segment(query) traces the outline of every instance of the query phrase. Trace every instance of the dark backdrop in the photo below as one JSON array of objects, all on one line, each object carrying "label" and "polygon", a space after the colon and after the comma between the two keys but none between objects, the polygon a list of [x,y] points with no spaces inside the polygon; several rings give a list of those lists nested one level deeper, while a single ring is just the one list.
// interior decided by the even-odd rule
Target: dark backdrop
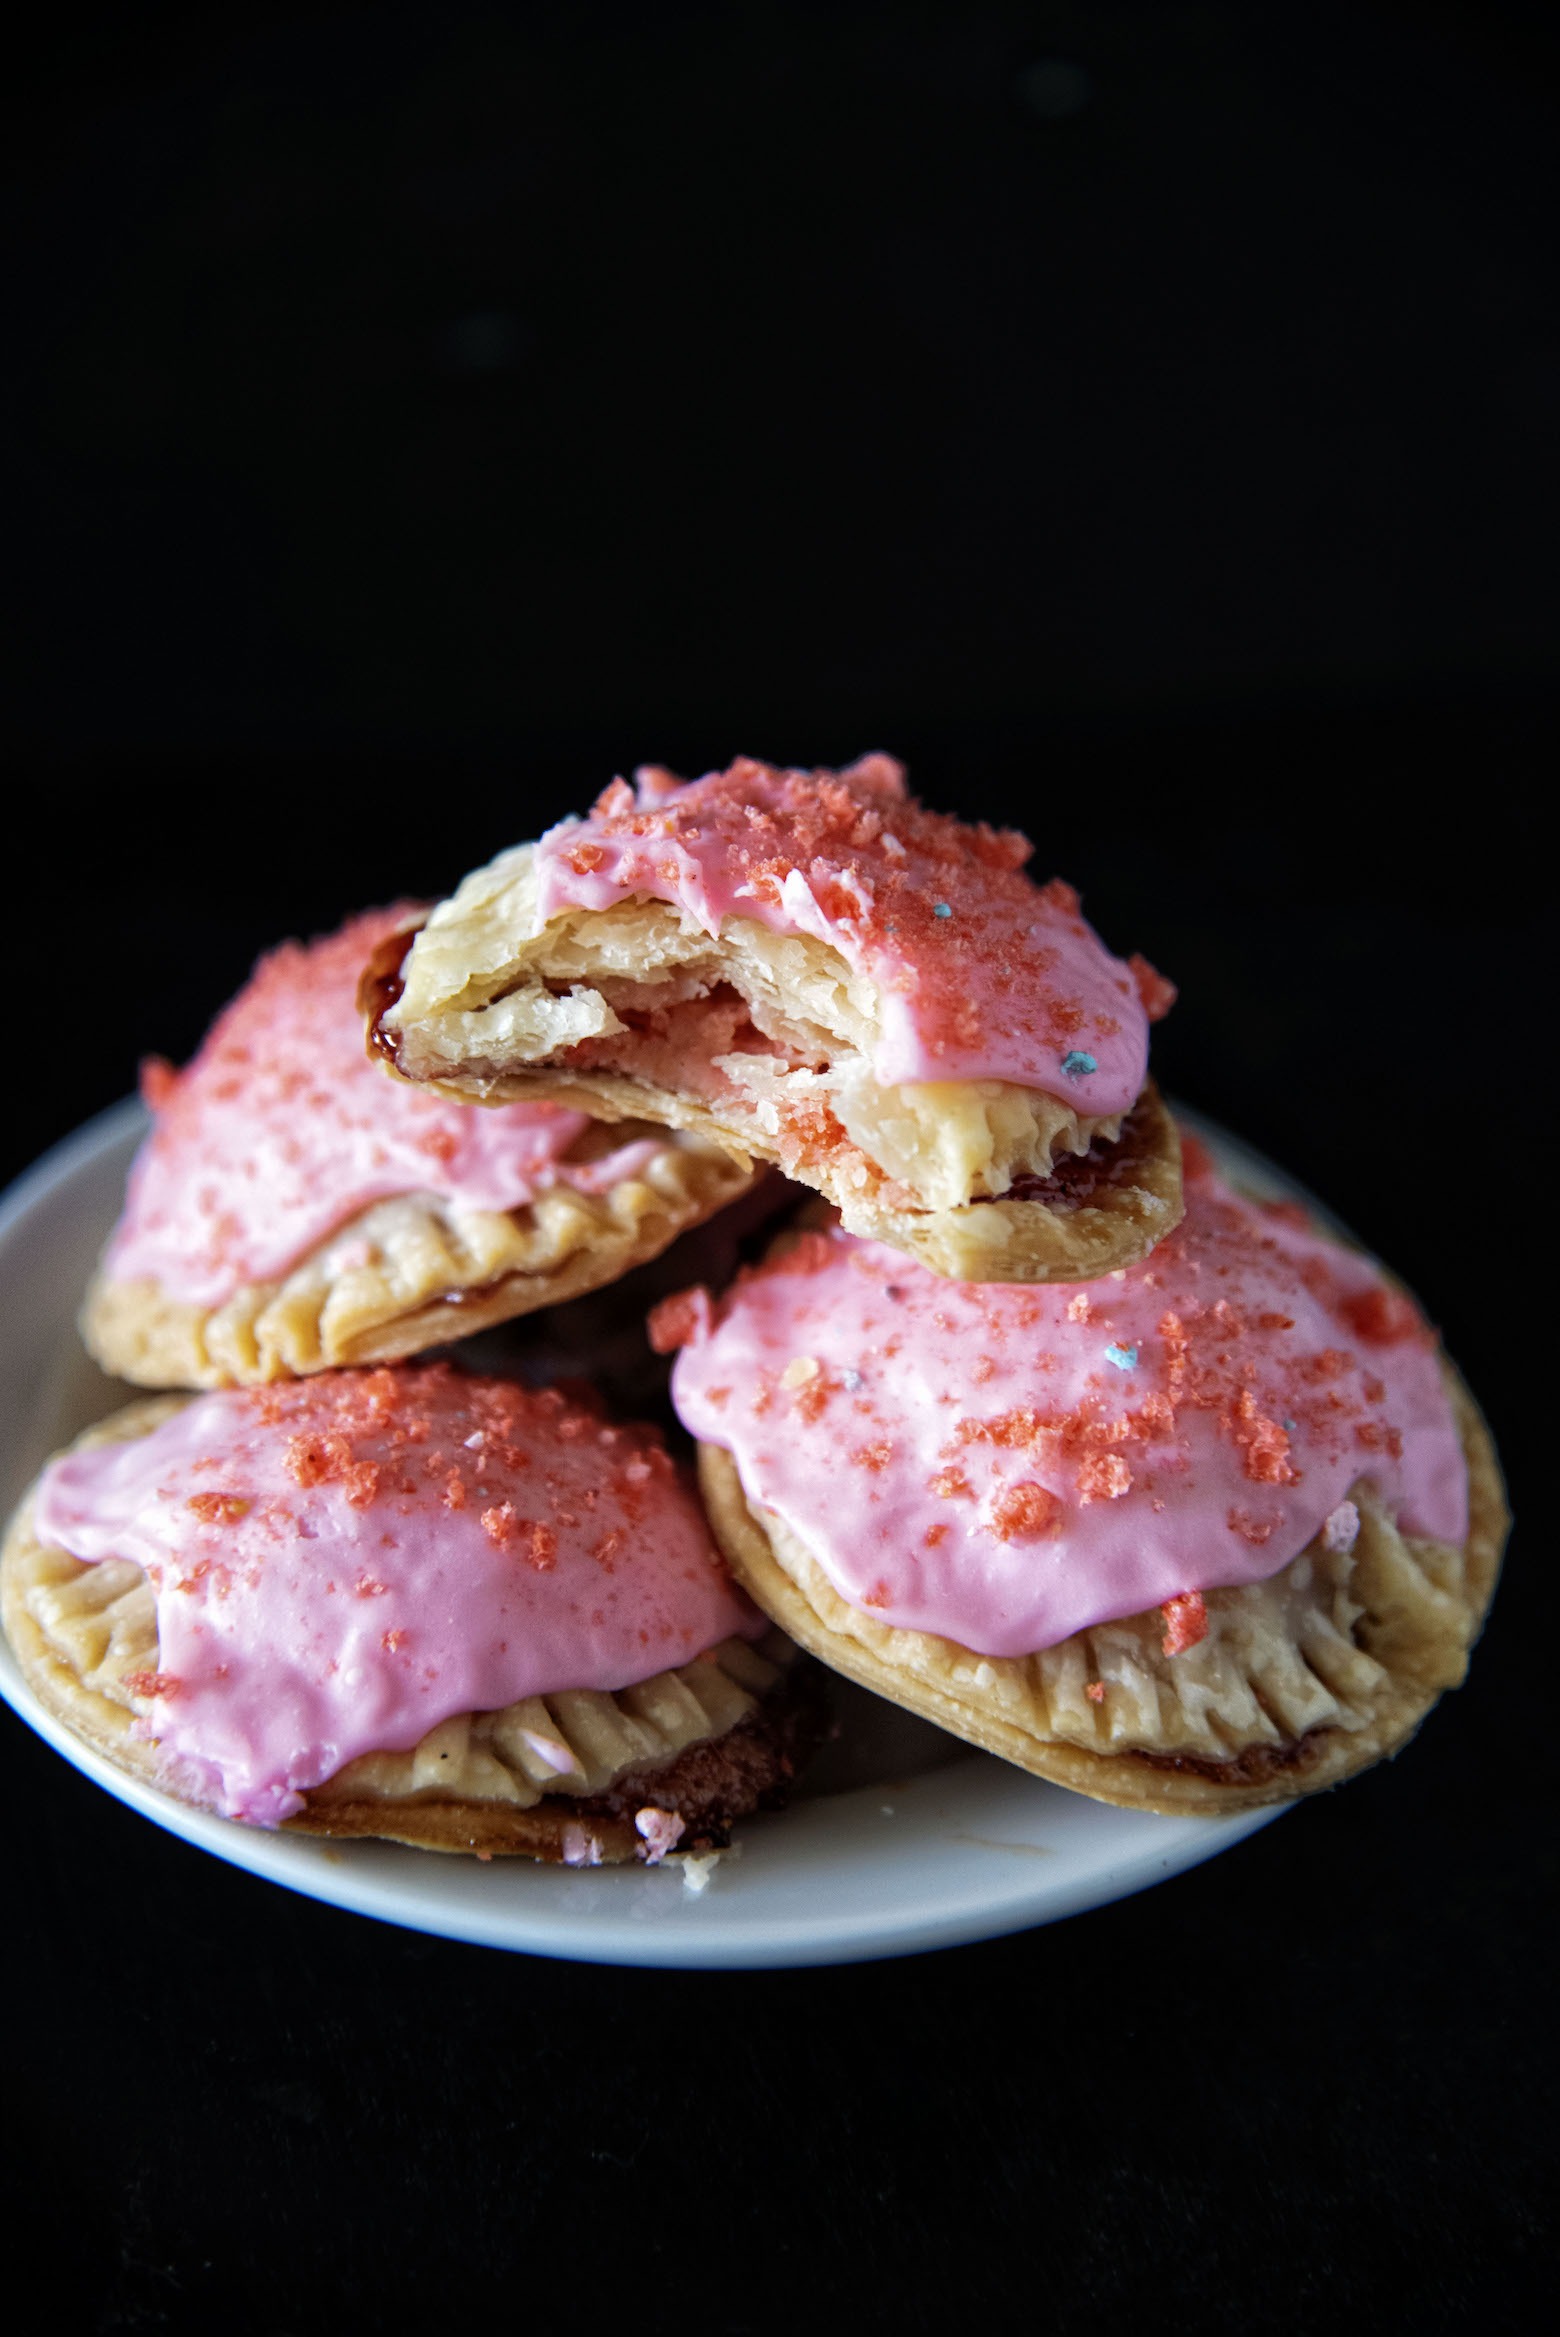
[{"label": "dark backdrop", "polygon": [[[1552,1306],[1532,1286],[1547,1240],[1550,855],[1538,820],[1560,745],[1560,59],[1553,11],[1536,5],[584,5],[51,12],[8,74],[5,427],[12,1065],[7,1171],[129,1088],[141,1052],[186,1055],[261,946],[392,894],[436,891],[643,758],[701,770],[739,750],[810,762],[890,747],[930,801],[1025,826],[1118,950],[1143,949],[1184,987],[1155,1044],[1166,1084],[1282,1158],[1418,1286],[1489,1410],[1527,1516],[1537,1499]],[[1476,1672],[1406,1757],[1149,1897],[1041,1933],[902,1964],[773,1976],[652,1975],[552,1966],[409,1937],[293,1899],[173,1844],[7,1726],[10,2262],[48,2262],[65,2328],[304,2333],[491,2313],[655,2327],[1163,2320],[1221,2330],[1516,2326],[1547,2240],[1553,1595],[1521,1537]]]}]

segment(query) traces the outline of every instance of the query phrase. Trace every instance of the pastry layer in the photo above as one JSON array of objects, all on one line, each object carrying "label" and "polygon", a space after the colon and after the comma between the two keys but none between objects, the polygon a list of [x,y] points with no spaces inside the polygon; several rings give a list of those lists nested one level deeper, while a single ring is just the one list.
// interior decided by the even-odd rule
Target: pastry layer
[{"label": "pastry layer", "polygon": [[[1174,1222],[1179,1204],[1174,1129],[1155,1119],[1152,1151],[1138,1125],[1134,1204],[1104,1212],[1110,1239],[1075,1248],[1067,1232],[1037,1225],[1051,1203],[1023,1181],[1047,1179],[1070,1156],[1113,1141],[1143,1088],[1148,1018],[1140,989],[1160,1012],[1173,992],[1149,968],[1112,959],[1082,921],[1070,887],[1037,888],[1018,872],[1024,841],[926,814],[905,799],[897,767],[874,757],[844,775],[781,773],[750,763],[682,790],[643,773],[638,805],[619,782],[591,815],[478,871],[430,919],[408,955],[400,994],[380,1003],[374,1027],[388,1057],[408,1079],[491,1103],[532,1095],[615,1118],[652,1117],[773,1162],[829,1196],[851,1229],[911,1248],[944,1274],[1030,1280],[1076,1278],[1135,1258]],[[969,1204],[1006,1199],[1005,1218],[965,1217]]]},{"label": "pastry layer", "polygon": [[1336,1784],[1403,1746],[1444,1691],[1460,1683],[1495,1587],[1508,1521],[1498,1465],[1488,1434],[1465,1389],[1447,1372],[1469,1474],[1470,1524],[1461,1547],[1400,1532],[1367,1480],[1352,1489],[1359,1527],[1349,1548],[1322,1533],[1269,1580],[1205,1593],[1205,1633],[1186,1644],[1176,1616],[1160,1609],[1093,1627],[1032,1656],[988,1658],[944,1637],[888,1625],[843,1598],[812,1554],[780,1520],[749,1502],[730,1454],[714,1444],[700,1448],[700,1469],[707,1509],[732,1567],[764,1610],[830,1667],[1032,1773],[1104,1801],[1171,1815],[1212,1815],[1259,1807]]},{"label": "pastry layer", "polygon": [[[438,1365],[331,1377],[130,1408],[48,1467],[16,1528],[16,1545],[50,1553],[75,1605],[90,1617],[98,1654],[79,1666],[85,1686],[130,1688],[138,1730],[158,1740],[160,1774],[184,1797],[266,1825],[297,1814],[316,1790],[363,1755],[407,1756],[446,1723],[569,1691],[621,1696],[728,1639],[759,1636],[763,1621],[729,1582],[698,1509],[652,1431],[611,1427],[577,1400],[462,1376]],[[145,1665],[148,1600],[155,1606],[156,1663]]]},{"label": "pastry layer", "polygon": [[82,1330],[104,1368],[148,1386],[222,1386],[395,1357],[597,1286],[641,1262],[745,1188],[745,1174],[725,1151],[649,1124],[607,1129],[579,1112],[530,1101],[496,1112],[476,1113],[388,1078],[365,1052],[355,990],[365,960],[388,947],[398,964],[422,912],[403,908],[366,913],[326,940],[275,950],[223,1014],[184,1073],[149,1065],[144,1081],[157,1124],[133,1166],[124,1211],[87,1301]]}]

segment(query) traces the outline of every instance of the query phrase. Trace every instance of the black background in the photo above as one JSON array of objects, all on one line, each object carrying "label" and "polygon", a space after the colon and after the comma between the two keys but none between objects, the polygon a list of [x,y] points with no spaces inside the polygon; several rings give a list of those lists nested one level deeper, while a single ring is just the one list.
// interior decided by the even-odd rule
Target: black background
[{"label": "black background", "polygon": [[[1553,1398],[1553,1301],[1533,1284],[1552,1220],[1545,808],[1560,746],[1560,47],[1543,6],[784,5],[51,11],[8,72],[4,426],[11,1053],[8,1172],[129,1087],[142,1052],[186,1055],[262,946],[397,893],[435,893],[644,758],[698,771],[742,751],[813,763],[889,747],[931,802],[1025,826],[1116,949],[1144,949],[1184,990],[1155,1044],[1164,1084],[1284,1160],[1418,1287],[1488,1409],[1527,1519]],[[552,1965],[407,1936],[291,1898],[171,1842],[7,1726],[7,2264],[47,2266],[60,2328],[307,2333],[492,2317],[740,2332],[798,2324],[1517,2327],[1548,2243],[1553,1609],[1537,1537],[1520,1537],[1475,1673],[1407,1755],[1153,1895],[1038,1933],[902,1963],[783,1975],[648,1974]]]}]

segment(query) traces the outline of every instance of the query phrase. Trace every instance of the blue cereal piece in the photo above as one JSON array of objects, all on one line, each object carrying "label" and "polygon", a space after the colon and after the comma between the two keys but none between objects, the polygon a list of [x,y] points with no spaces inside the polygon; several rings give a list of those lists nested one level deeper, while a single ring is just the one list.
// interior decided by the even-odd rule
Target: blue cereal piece
[{"label": "blue cereal piece", "polygon": [[940,919],[947,919],[952,917],[954,911],[948,903],[939,901],[933,904],[933,914]]},{"label": "blue cereal piece", "polygon": [[1105,1350],[1106,1359],[1119,1370],[1126,1371],[1136,1368],[1138,1360],[1138,1349],[1136,1345],[1126,1346],[1111,1344]]},{"label": "blue cereal piece", "polygon": [[1098,1068],[1096,1059],[1086,1051],[1075,1049],[1069,1051],[1061,1060],[1060,1067],[1065,1075],[1075,1079],[1094,1074]]}]

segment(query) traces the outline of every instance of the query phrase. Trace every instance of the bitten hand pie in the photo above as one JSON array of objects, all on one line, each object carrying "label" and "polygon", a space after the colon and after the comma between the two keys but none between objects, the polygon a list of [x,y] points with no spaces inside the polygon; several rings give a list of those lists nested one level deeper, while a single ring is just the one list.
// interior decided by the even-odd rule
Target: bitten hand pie
[{"label": "bitten hand pie", "polygon": [[610,1426],[583,1401],[433,1365],[336,1374],[270,1388],[138,1401],[52,1462],[13,1520],[0,1559],[0,1614],[29,1685],[74,1733],[178,1798],[254,1825],[589,1865],[723,1846],[734,1818],[778,1801],[819,1727],[787,1645],[729,1579],[696,1503],[653,1430]]},{"label": "bitten hand pie", "polygon": [[747,1188],[751,1177],[720,1148],[648,1123],[606,1129],[580,1112],[530,1100],[497,1112],[477,1112],[393,1082],[365,1053],[355,991],[365,958],[389,943],[397,963],[421,912],[400,908],[361,915],[329,939],[271,952],[182,1073],[154,1064],[144,1082],[158,1124],[134,1164],[124,1213],[86,1303],[82,1331],[95,1358],[112,1373],[151,1387],[215,1387],[397,1358],[600,1286],[647,1259]]},{"label": "bitten hand pie", "polygon": [[939,1274],[980,1281],[1083,1281],[1141,1258],[1177,1221],[1181,1205],[1176,1130],[1146,1078],[1149,1024],[1175,994],[1144,960],[1114,959],[1082,919],[1076,894],[1059,880],[1039,887],[1021,872],[1031,848],[1021,836],[927,812],[906,796],[900,765],[876,754],[840,773],[785,771],[747,760],[686,786],[658,769],[610,785],[586,820],[569,820],[469,878],[417,936],[398,978],[365,990],[372,1036],[405,1078],[488,1103],[527,1096],[582,1106],[600,1117],[653,1119],[771,1162],[830,1197],[849,1229],[908,1251]]},{"label": "bitten hand pie", "polygon": [[1507,1523],[1497,1462],[1482,1421],[1411,1301],[1364,1258],[1318,1233],[1291,1204],[1263,1207],[1232,1194],[1187,1142],[1187,1217],[1147,1261],[1080,1291],[949,1285],[890,1250],[837,1232],[792,1236],[714,1310],[702,1291],[667,1301],[651,1325],[662,1348],[680,1344],[673,1401],[699,1445],[706,1504],[732,1567],[772,1618],[838,1670],[1024,1768],[1103,1800],[1177,1814],[1243,1809],[1332,1784],[1401,1747],[1443,1690],[1460,1682],[1494,1588]]}]

